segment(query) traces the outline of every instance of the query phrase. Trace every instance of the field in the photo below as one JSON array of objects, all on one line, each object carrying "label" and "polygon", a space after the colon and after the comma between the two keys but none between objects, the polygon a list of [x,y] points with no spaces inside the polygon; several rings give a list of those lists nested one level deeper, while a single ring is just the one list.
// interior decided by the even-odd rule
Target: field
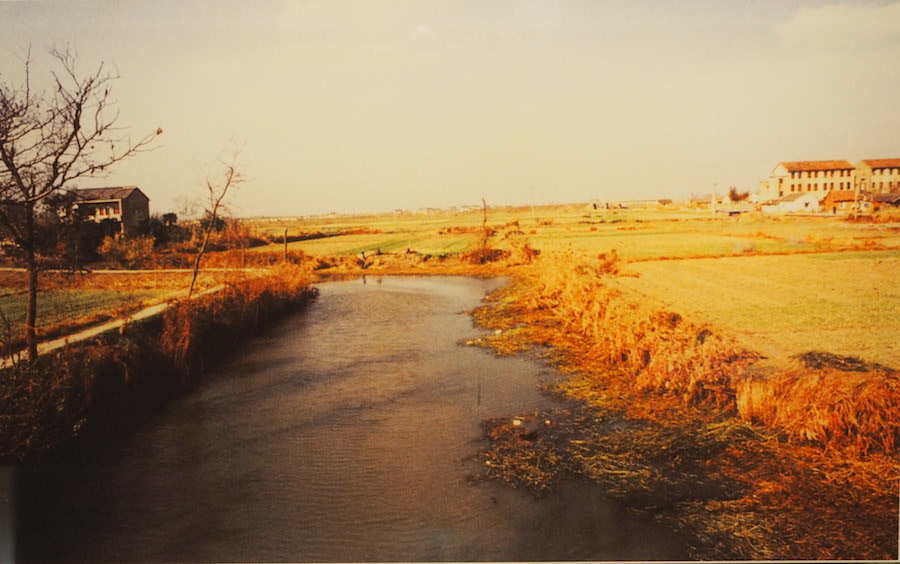
[{"label": "field", "polygon": [[[745,216],[712,218],[710,211],[649,209],[598,210],[583,206],[488,209],[487,224],[496,231],[489,244],[503,249],[512,234],[547,255],[566,253],[587,258],[614,250],[627,265],[615,285],[638,301],[645,301],[726,330],[746,346],[766,356],[768,363],[783,364],[789,356],[813,350],[823,350],[892,366],[900,366],[900,355],[894,337],[899,326],[900,295],[893,281],[900,265],[900,227],[895,223],[855,223],[832,217]],[[473,249],[480,245],[481,209],[462,212],[275,221],[255,220],[250,224],[257,233],[327,233],[331,237],[290,243],[289,248],[316,255],[357,255],[363,252],[451,254]],[[274,246],[256,248],[255,252],[273,252]]]},{"label": "field", "polygon": [[[898,326],[896,311],[900,311],[900,295],[891,281],[900,263],[900,228],[897,223],[853,222],[831,217],[712,216],[708,210],[655,208],[596,210],[590,205],[488,208],[487,225],[493,232],[488,245],[503,249],[526,243],[546,256],[564,253],[587,259],[614,250],[625,264],[625,276],[614,283],[638,301],[646,301],[731,332],[746,346],[779,363],[792,354],[822,349],[892,366],[900,366],[900,354],[892,337]],[[258,218],[243,220],[252,233],[277,242],[246,251],[279,255],[284,247],[276,241],[287,231],[289,238],[316,237],[289,242],[289,250],[316,256],[369,256],[373,254],[452,257],[481,246],[484,216],[481,208],[461,211],[283,219]],[[130,308],[162,298],[187,284],[183,274],[125,276],[84,278],[73,284],[51,280],[41,301],[40,326],[44,329]],[[23,316],[21,291],[23,280],[0,279],[0,307],[15,331]]]},{"label": "field", "polygon": [[821,350],[896,367],[900,365],[900,356],[896,336],[900,330],[900,291],[895,280],[900,268],[900,254],[896,251],[858,251],[853,252],[772,256],[757,256],[669,261],[649,261],[629,264],[623,272],[637,275],[615,279],[616,286],[647,299],[663,308],[676,311],[690,318],[728,329],[744,344],[778,362],[783,362],[788,356],[815,350]]},{"label": "field", "polygon": [[[859,248],[900,248],[900,229],[896,225],[871,223],[851,223],[828,217],[712,217],[708,211],[688,210],[610,210],[605,212],[579,206],[557,206],[553,207],[488,209],[487,224],[498,232],[492,242],[502,244],[502,236],[512,230],[518,231],[536,248],[546,251],[568,250],[591,253],[605,252],[615,248],[621,257],[631,260],[768,253],[787,253]],[[324,233],[332,237],[290,243],[289,248],[311,254],[336,255],[378,251],[395,252],[409,250],[427,254],[454,253],[472,249],[479,244],[482,211],[472,210],[463,212],[285,220],[252,219],[246,222],[256,234],[278,237],[287,229],[290,236],[305,233]],[[272,252],[273,248],[259,247],[254,252]]]},{"label": "field", "polygon": [[[165,290],[139,290],[127,292],[97,289],[87,289],[83,290],[56,290],[42,293],[38,305],[39,330],[72,320],[91,318],[113,313],[120,309],[134,304],[157,299],[167,294]],[[0,299],[0,310],[9,323],[12,334],[17,334],[21,331],[25,316],[25,295],[21,291],[10,288],[0,288],[3,295]]]}]

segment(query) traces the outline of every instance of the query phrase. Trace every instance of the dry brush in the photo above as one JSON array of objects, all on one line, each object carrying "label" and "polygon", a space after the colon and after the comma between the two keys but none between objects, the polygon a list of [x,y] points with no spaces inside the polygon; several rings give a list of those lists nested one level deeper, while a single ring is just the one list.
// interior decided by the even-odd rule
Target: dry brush
[{"label": "dry brush", "polygon": [[0,460],[11,462],[34,460],[58,452],[76,439],[89,436],[105,436],[146,413],[154,404],[195,385],[202,377],[206,366],[221,360],[268,321],[304,304],[315,296],[307,270],[289,265],[274,267],[263,275],[251,275],[229,281],[222,290],[175,303],[160,316],[125,326],[121,332],[108,332],[96,338],[41,357],[33,364],[21,362],[3,370],[0,379]]}]

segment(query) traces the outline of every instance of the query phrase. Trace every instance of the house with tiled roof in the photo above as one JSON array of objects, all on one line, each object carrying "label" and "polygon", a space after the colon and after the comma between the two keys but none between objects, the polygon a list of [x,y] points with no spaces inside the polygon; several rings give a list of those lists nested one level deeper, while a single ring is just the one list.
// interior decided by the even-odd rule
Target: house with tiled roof
[{"label": "house with tiled roof", "polygon": [[845,190],[834,190],[827,193],[825,197],[821,202],[821,206],[824,211],[830,213],[835,214],[839,211],[846,212],[852,211],[857,203],[857,194],[855,190],[851,189]]},{"label": "house with tiled roof", "polygon": [[141,222],[149,218],[149,198],[136,186],[78,189],[72,190],[75,200],[73,207],[85,220],[98,222],[113,221],[119,223],[119,232],[126,236],[133,233]]},{"label": "house with tiled roof", "polygon": [[856,173],[859,183],[859,189],[862,193],[873,195],[900,191],[900,157],[891,159],[866,159],[859,162],[856,166]]}]

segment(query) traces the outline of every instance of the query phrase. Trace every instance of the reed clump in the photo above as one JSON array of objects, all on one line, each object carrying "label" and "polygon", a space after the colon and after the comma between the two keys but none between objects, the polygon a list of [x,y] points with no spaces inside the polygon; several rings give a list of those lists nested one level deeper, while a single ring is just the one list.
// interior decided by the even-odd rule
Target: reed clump
[{"label": "reed clump", "polygon": [[239,274],[219,291],[210,293],[194,299],[181,301],[163,314],[159,342],[163,353],[174,359],[177,366],[190,372],[202,367],[202,359],[209,358],[226,351],[235,343],[256,332],[265,322],[291,308],[302,305],[316,294],[310,286],[310,276],[306,269],[289,264],[280,264],[260,274],[247,273]]},{"label": "reed clump", "polygon": [[860,371],[856,363],[849,363],[851,370],[828,367],[796,369],[763,376],[755,376],[738,379],[736,403],[741,417],[749,421],[770,426],[779,430],[792,438],[820,444],[831,450],[842,450],[851,455],[862,456],[880,452],[891,455],[897,452],[900,439],[900,376],[895,370],[875,366],[872,370]]},{"label": "reed clump", "polygon": [[709,403],[721,406],[733,404],[733,390],[730,377],[736,370],[749,364],[758,358],[756,354],[743,348],[731,338],[707,326],[691,322],[672,312],[659,311],[642,304],[626,300],[621,293],[605,284],[605,279],[619,274],[619,259],[614,251],[585,262],[571,255],[559,256],[537,262],[521,301],[530,309],[547,312],[568,339],[578,341],[586,356],[594,363],[628,375],[635,390],[661,392],[678,396],[687,404],[693,405]]}]

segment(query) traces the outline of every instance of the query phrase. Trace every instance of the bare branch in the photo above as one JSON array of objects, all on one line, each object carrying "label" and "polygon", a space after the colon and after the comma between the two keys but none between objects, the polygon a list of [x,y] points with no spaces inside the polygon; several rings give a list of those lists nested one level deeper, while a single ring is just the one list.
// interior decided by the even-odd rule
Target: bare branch
[{"label": "bare branch", "polygon": [[201,262],[206,250],[220,210],[230,189],[243,182],[243,178],[237,170],[237,161],[242,147],[232,142],[232,146],[227,152],[225,157],[219,160],[223,166],[222,178],[218,181],[208,176],[205,182],[209,199],[209,205],[206,211],[208,220],[204,230],[202,242],[195,258],[191,283],[189,287],[188,300],[191,299],[199,272]]},{"label": "bare branch", "polygon": [[45,199],[54,194],[64,191],[69,184],[79,179],[104,173],[110,166],[136,154],[150,149],[153,141],[163,131],[159,129],[133,142],[124,129],[116,127],[119,117],[112,95],[112,82],[119,76],[110,72],[106,64],[101,62],[90,72],[83,74],[78,70],[76,52],[67,47],[50,49],[49,53],[56,66],[50,73],[51,91],[35,94],[32,85],[32,61],[30,47],[26,52],[23,63],[24,78],[22,83],[0,82],[0,237],[10,238],[22,253],[29,275],[29,300],[25,325],[30,361],[36,357],[35,325],[38,263],[40,259],[36,253],[35,211]]}]

